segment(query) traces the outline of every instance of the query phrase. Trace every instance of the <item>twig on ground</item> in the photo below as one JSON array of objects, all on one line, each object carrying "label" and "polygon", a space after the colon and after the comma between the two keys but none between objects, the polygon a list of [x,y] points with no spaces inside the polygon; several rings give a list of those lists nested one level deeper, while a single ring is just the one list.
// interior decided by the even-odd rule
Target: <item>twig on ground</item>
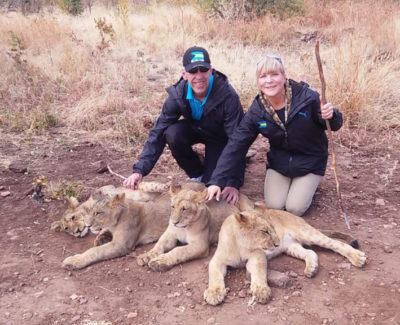
[{"label": "twig on ground", "polygon": [[119,174],[112,171],[109,165],[107,165],[107,168],[110,173],[111,174],[116,176],[124,180],[128,179],[127,178]]},{"label": "twig on ground", "polygon": [[35,263],[33,258],[33,254],[31,252],[31,255],[30,255],[33,267],[33,268],[36,273],[36,268]]},{"label": "twig on ground", "polygon": [[115,292],[111,290],[101,286],[97,286],[97,287],[107,291],[111,293],[113,293]]}]

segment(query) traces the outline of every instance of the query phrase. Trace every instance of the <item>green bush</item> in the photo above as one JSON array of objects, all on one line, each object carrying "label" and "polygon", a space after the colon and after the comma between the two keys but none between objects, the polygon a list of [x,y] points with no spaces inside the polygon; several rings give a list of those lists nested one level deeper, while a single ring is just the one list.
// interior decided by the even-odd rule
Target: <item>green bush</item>
[{"label": "green bush", "polygon": [[214,16],[224,19],[250,19],[256,16],[259,17],[264,15],[267,13],[271,13],[278,16],[282,19],[296,15],[300,15],[304,13],[304,0],[227,0],[210,0],[202,1],[198,0],[197,3],[202,9]]},{"label": "green bush", "polygon": [[82,0],[60,0],[62,1],[61,4],[62,9],[66,11],[70,14],[76,16],[80,15],[83,11],[83,7]]}]

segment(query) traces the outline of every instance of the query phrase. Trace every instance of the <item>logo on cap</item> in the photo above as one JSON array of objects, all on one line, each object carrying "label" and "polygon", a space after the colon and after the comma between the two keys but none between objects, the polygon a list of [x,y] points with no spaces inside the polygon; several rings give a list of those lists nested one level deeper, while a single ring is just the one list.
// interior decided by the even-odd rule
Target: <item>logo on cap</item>
[{"label": "logo on cap", "polygon": [[198,61],[204,62],[204,53],[202,52],[191,52],[192,56],[191,63],[196,62],[200,62]]}]

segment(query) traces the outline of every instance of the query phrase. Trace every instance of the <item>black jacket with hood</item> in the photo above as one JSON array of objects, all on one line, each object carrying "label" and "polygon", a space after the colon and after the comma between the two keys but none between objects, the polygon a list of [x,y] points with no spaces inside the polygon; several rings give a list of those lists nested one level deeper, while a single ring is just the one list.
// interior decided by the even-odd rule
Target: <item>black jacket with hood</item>
[{"label": "black jacket with hood", "polygon": [[[162,153],[166,143],[164,133],[167,128],[178,121],[182,117],[190,122],[193,128],[208,141],[213,141],[226,143],[233,134],[243,117],[243,111],[239,97],[224,74],[214,70],[213,73],[214,79],[212,89],[204,106],[202,117],[198,121],[193,119],[190,104],[186,98],[188,82],[182,78],[175,84],[166,89],[168,97],[163,106],[161,113],[150,132],[141,154],[138,162],[133,165],[133,172],[141,173],[144,176],[149,174]],[[242,168],[244,172],[244,163]]]},{"label": "black jacket with hood", "polygon": [[[291,178],[312,173],[319,175],[324,175],[328,157],[328,140],[325,132],[327,123],[321,118],[319,94],[303,82],[298,83],[290,79],[289,83],[292,90],[292,103],[285,126],[288,135],[281,129],[267,112],[261,102],[258,94],[233,136],[225,147],[212,176],[207,185],[231,186],[237,188],[243,185],[244,174],[238,177],[235,161],[246,155],[249,148],[259,133],[269,139],[270,148],[267,154],[267,166],[286,176]],[[333,118],[329,120],[332,131],[337,131],[342,125],[342,114],[335,108]]]}]

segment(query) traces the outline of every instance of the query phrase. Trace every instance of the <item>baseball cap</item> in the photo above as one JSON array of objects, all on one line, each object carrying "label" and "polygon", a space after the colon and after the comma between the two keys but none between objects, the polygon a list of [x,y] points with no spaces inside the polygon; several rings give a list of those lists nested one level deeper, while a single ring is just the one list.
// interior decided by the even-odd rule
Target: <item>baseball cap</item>
[{"label": "baseball cap", "polygon": [[196,67],[203,66],[201,67],[211,68],[211,64],[210,60],[209,55],[206,49],[205,49],[201,47],[195,46],[187,49],[183,57],[183,65],[185,69],[185,71],[188,71]]}]

